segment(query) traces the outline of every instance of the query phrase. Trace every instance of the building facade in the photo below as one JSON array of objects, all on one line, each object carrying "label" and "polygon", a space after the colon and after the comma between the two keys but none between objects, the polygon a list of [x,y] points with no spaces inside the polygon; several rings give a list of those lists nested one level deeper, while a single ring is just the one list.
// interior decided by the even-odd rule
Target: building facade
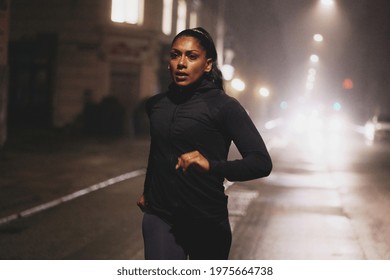
[{"label": "building facade", "polygon": [[6,141],[7,135],[7,108],[8,86],[8,36],[9,14],[9,0],[0,0],[0,150]]},{"label": "building facade", "polygon": [[118,126],[116,132],[133,135],[144,130],[143,108],[142,103],[146,98],[164,89],[170,80],[166,69],[169,45],[174,35],[183,29],[201,25],[209,29],[212,34],[216,32],[213,14],[218,2],[194,0],[83,0],[64,1],[60,0],[11,0],[9,27],[9,55],[8,126],[50,127],[61,128],[72,126],[79,122],[93,130],[110,131],[100,129]]}]

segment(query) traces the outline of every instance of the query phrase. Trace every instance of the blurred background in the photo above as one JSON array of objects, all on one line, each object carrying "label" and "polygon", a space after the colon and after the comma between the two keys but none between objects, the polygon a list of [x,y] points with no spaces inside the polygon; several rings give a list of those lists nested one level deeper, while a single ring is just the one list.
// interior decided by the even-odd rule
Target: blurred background
[{"label": "blurred background", "polygon": [[[144,99],[165,89],[170,80],[166,69],[168,49],[173,36],[184,28],[202,26],[209,30],[216,42],[219,52],[219,64],[224,70],[227,91],[242,102],[252,116],[264,121],[280,117],[303,108],[329,113],[342,112],[353,122],[362,124],[375,113],[389,111],[389,27],[389,1],[383,0],[321,0],[284,0],[240,1],[229,0],[207,1],[164,0],[93,1],[89,0],[59,1],[46,1],[2,0],[0,6],[0,59],[0,145],[4,145],[8,135],[15,128],[28,127],[65,129],[72,132],[107,133],[134,135],[147,131],[142,108]],[[110,116],[111,121],[104,115],[114,111]]]},{"label": "blurred background", "polygon": [[[217,46],[226,92],[240,101],[254,121],[263,137],[274,161],[274,170],[269,178],[245,183],[227,184],[231,221],[235,234],[231,258],[236,259],[390,259],[390,216],[389,180],[390,98],[390,0],[67,0],[0,0],[0,236],[1,258],[142,259],[141,214],[134,203],[141,192],[148,151],[148,121],[144,111],[144,103],[147,98],[166,89],[171,80],[167,68],[170,44],[175,34],[186,28],[201,26],[210,32]],[[114,184],[118,186],[111,191],[106,190],[73,201],[77,196]],[[43,210],[59,205],[63,206],[44,214]],[[239,156],[233,148],[231,157]],[[30,214],[43,211],[38,215],[30,218]]]}]

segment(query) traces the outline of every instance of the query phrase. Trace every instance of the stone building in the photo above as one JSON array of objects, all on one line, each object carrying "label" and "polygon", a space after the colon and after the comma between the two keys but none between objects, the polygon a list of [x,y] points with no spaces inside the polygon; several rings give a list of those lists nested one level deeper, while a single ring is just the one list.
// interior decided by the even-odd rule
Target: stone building
[{"label": "stone building", "polygon": [[[133,135],[139,130],[143,130],[142,109],[142,100],[165,88],[169,80],[166,68],[169,45],[174,35],[182,29],[201,25],[207,28],[214,35],[216,31],[215,11],[219,1],[183,0],[41,0],[10,0],[9,34],[9,51],[8,126],[52,128],[62,128],[72,126],[79,122],[94,122],[94,130],[120,125],[117,132]],[[93,115],[93,108],[106,111],[98,114]]]}]

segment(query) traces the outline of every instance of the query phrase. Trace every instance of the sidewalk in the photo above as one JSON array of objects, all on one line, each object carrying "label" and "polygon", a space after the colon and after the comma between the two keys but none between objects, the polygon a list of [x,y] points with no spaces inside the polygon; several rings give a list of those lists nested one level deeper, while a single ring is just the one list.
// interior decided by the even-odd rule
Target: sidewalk
[{"label": "sidewalk", "polygon": [[149,141],[147,137],[131,139],[127,137],[107,139],[101,139],[90,137],[72,137],[56,133],[49,132],[25,131],[13,136],[1,151],[0,156],[0,220],[8,216],[50,201],[98,183],[131,171],[141,169],[146,167],[149,148]]}]

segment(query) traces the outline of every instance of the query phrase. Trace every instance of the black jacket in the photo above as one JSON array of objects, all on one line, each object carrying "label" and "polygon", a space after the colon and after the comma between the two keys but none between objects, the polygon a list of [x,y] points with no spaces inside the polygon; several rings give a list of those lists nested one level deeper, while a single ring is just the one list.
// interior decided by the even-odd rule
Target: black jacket
[{"label": "black jacket", "polygon": [[[230,181],[244,181],[266,176],[270,174],[272,167],[272,162],[262,138],[244,109],[237,100],[227,95],[213,83],[204,79],[195,86],[184,90],[171,85],[168,91],[154,96],[147,101],[146,108],[150,121],[151,144],[144,190],[145,200],[149,211],[159,216],[170,223],[183,219],[204,220],[202,219],[221,220],[227,217],[227,197],[224,192],[224,177]],[[190,168],[185,173],[180,169],[176,171],[175,166],[180,155],[197,149],[210,162],[210,171],[205,174]],[[229,149],[233,140],[243,158],[238,160],[231,161],[227,160]]]}]

